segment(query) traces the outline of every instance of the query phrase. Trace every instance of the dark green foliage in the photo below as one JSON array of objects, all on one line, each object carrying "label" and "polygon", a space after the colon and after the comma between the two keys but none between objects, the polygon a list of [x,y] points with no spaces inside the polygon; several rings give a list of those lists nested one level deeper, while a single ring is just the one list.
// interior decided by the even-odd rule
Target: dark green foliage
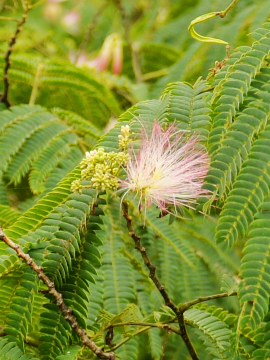
[{"label": "dark green foliage", "polygon": [[23,354],[22,350],[14,343],[9,341],[8,339],[4,337],[0,342],[0,353],[1,359],[6,360],[36,360],[38,359],[31,354]]},{"label": "dark green foliage", "polygon": [[[13,104],[28,103],[36,103],[49,108],[60,107],[64,109],[73,111],[89,120],[99,128],[101,128],[108,122],[111,113],[118,115],[120,111],[119,107],[111,92],[88,71],[76,68],[64,62],[54,62],[38,58],[31,58],[23,56],[15,56],[13,59],[12,68],[10,72],[10,79],[12,83],[11,100]],[[22,95],[19,89],[23,87],[25,89]],[[0,59],[0,66],[3,67],[3,59]],[[68,96],[68,102],[65,100]]]}]

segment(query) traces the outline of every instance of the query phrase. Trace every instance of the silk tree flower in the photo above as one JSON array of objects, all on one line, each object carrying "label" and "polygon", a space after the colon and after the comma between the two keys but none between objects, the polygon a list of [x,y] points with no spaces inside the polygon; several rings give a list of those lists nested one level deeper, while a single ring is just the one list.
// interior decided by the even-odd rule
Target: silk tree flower
[{"label": "silk tree flower", "polygon": [[112,33],[105,39],[103,44],[101,48],[100,54],[95,58],[85,63],[88,66],[94,68],[99,72],[107,70],[112,59],[112,73],[118,75],[121,73],[123,64],[123,46],[122,39],[120,35],[116,33]]},{"label": "silk tree flower", "polygon": [[146,208],[153,204],[157,205],[162,211],[172,213],[169,209],[173,206],[176,213],[176,208],[186,206],[192,208],[198,198],[209,194],[208,190],[202,188],[203,182],[209,167],[209,157],[200,144],[197,135],[192,135],[188,138],[188,132],[179,130],[174,125],[170,125],[166,130],[162,130],[158,122],[155,122],[150,135],[143,129],[141,147],[136,155],[134,148],[130,152],[126,170],[127,176],[125,180],[120,182],[120,188],[126,190],[123,198],[130,192],[135,192],[139,199],[139,210],[143,209],[146,213]]}]

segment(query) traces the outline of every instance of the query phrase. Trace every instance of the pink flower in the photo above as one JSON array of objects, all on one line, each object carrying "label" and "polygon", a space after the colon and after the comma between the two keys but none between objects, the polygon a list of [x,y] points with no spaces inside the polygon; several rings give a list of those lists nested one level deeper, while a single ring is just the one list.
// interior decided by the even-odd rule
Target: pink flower
[{"label": "pink flower", "polygon": [[179,130],[178,132],[174,125],[170,125],[167,130],[163,131],[158,122],[155,122],[150,137],[145,129],[142,134],[142,141],[140,149],[137,155],[133,148],[127,166],[127,178],[120,183],[120,187],[126,190],[125,196],[129,191],[136,192],[139,197],[139,208],[144,207],[144,210],[152,204],[156,204],[162,211],[169,212],[166,205],[173,205],[176,212],[176,207],[188,206],[192,208],[192,204],[196,204],[196,199],[209,193],[206,189],[202,189],[203,182],[209,167],[209,157],[200,144],[197,135],[188,136],[188,132]]},{"label": "pink flower", "polygon": [[112,59],[112,72],[118,75],[121,73],[123,64],[123,46],[121,36],[115,33],[111,33],[105,40],[102,46],[99,56],[90,61],[86,62],[89,67],[97,68],[95,69],[100,72],[108,69],[109,65]]},{"label": "pink flower", "polygon": [[113,73],[118,75],[120,74],[122,70],[123,60],[123,49],[122,40],[120,37],[116,37],[115,39],[115,43],[112,56],[113,57],[112,70]]},{"label": "pink flower", "polygon": [[77,34],[79,30],[79,23],[81,15],[76,11],[72,10],[66,14],[62,19],[62,24],[66,29],[68,31],[73,34]]}]

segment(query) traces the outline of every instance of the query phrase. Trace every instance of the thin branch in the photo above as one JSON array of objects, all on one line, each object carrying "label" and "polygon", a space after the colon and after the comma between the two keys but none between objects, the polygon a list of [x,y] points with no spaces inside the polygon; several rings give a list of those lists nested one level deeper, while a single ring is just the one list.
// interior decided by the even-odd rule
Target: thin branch
[{"label": "thin branch", "polygon": [[0,240],[4,241],[7,245],[16,251],[19,257],[26,261],[27,264],[36,272],[38,276],[48,288],[49,290],[48,292],[55,298],[58,306],[62,312],[65,318],[70,324],[71,326],[81,339],[82,343],[89,348],[96,354],[99,359],[106,359],[115,360],[116,358],[114,352],[105,352],[99,347],[88,337],[86,332],[80,327],[76,319],[72,314],[72,310],[66,306],[63,299],[63,295],[57,291],[54,284],[44,273],[42,268],[36,264],[32,258],[28,254],[24,253],[20,246],[16,244],[4,234],[0,227]]},{"label": "thin branch", "polygon": [[173,332],[179,335],[180,335],[180,331],[177,327],[170,325],[166,323],[163,324],[159,323],[153,323],[133,322],[125,322],[127,323],[123,323],[111,324],[102,329],[97,333],[93,336],[93,340],[97,337],[102,333],[115,327],[126,326],[133,326],[131,325],[137,326],[141,326],[141,328],[135,331],[132,335],[133,336],[128,336],[122,340],[117,344],[113,344],[111,350],[114,351],[130,340],[134,337],[150,329],[151,328],[158,328],[164,330],[168,332]]},{"label": "thin branch", "polygon": [[182,304],[179,308],[179,310],[183,313],[189,309],[190,307],[199,303],[203,302],[220,298],[228,297],[237,295],[237,292],[234,292],[230,294],[226,293],[222,293],[198,298]]},{"label": "thin branch", "polygon": [[30,3],[26,3],[24,8],[24,12],[22,16],[22,19],[18,22],[17,27],[15,32],[12,36],[8,44],[8,49],[4,59],[5,61],[4,73],[3,77],[4,85],[4,91],[0,99],[0,103],[1,102],[5,103],[7,107],[8,107],[12,106],[8,98],[9,89],[10,85],[9,78],[9,69],[11,65],[10,57],[12,53],[14,45],[15,45],[17,38],[19,34],[22,30],[23,26],[27,19],[28,13],[31,9],[32,7],[28,4]]},{"label": "thin branch", "polygon": [[131,53],[132,65],[134,73],[136,80],[137,84],[142,82],[142,74],[139,61],[139,57],[138,52],[130,37],[130,20],[129,20],[121,0],[113,0],[113,1],[115,5],[118,9],[120,13],[122,19],[125,35],[126,41],[129,47]]},{"label": "thin branch", "polygon": [[[168,331],[166,330],[168,330],[175,333],[179,335],[179,329],[176,327],[169,325],[167,324],[169,323],[153,323],[135,322],[124,322],[126,323],[121,323],[111,324],[105,327],[102,331],[103,332],[107,330],[112,327],[129,326],[140,326],[149,328],[154,327]],[[93,337],[96,337],[97,333],[96,335]]]},{"label": "thin branch", "polygon": [[152,264],[150,259],[145,248],[141,244],[141,238],[135,234],[132,223],[132,217],[128,213],[128,205],[127,201],[123,201],[122,204],[123,215],[126,220],[128,230],[130,235],[134,241],[135,245],[135,249],[140,252],[145,264],[149,270],[149,276],[152,280],[162,296],[164,300],[166,305],[171,308],[176,315],[178,323],[179,323],[180,331],[179,335],[181,336],[189,352],[192,359],[195,360],[199,360],[198,356],[191,342],[187,332],[184,317],[184,315],[179,309],[172,301],[165,288],[161,283],[156,274],[156,267]]},{"label": "thin branch", "polygon": [[[151,327],[155,327],[160,328],[160,326],[156,326],[159,324],[147,324],[150,326],[146,326],[136,331],[133,335],[133,337],[142,333],[150,329]],[[164,326],[163,329],[167,331],[168,334],[171,331],[179,335],[180,335],[180,331],[179,328],[173,326],[167,327]],[[129,336],[125,338],[120,342],[111,348],[114,351],[125,343],[129,341],[132,338]],[[134,323],[134,325],[138,324],[140,323]]]},{"label": "thin branch", "polygon": [[79,47],[79,48],[75,61],[76,64],[78,62],[79,58],[84,51],[87,45],[92,38],[93,34],[93,30],[95,29],[97,22],[99,18],[102,14],[105,9],[106,9],[107,5],[107,3],[104,3],[97,11],[94,15],[92,20],[88,27],[87,31]]},{"label": "thin branch", "polygon": [[178,307],[172,302],[166,290],[165,289],[164,285],[162,285],[156,274],[156,267],[152,264],[150,259],[145,248],[141,245],[141,238],[135,234],[132,223],[132,217],[128,215],[128,203],[125,201],[123,201],[122,206],[123,211],[123,215],[126,220],[127,224],[127,227],[129,231],[129,235],[131,236],[134,241],[135,245],[135,249],[139,251],[140,252],[146,266],[148,267],[149,271],[149,276],[152,280],[162,296],[165,302],[165,305],[171,308],[175,313],[178,311]]},{"label": "thin branch", "polygon": [[13,21],[19,23],[21,20],[14,18],[10,17],[0,16],[0,20],[3,21]]}]

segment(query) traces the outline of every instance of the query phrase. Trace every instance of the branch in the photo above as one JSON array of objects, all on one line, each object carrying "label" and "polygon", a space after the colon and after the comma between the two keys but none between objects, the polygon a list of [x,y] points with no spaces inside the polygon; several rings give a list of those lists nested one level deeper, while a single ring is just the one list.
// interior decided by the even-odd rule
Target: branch
[{"label": "branch", "polygon": [[152,264],[150,259],[145,248],[141,244],[141,238],[135,234],[132,223],[132,217],[128,213],[128,205],[127,201],[123,201],[122,204],[123,215],[126,220],[127,224],[127,228],[131,237],[134,241],[135,245],[135,249],[140,252],[145,264],[149,270],[149,276],[152,280],[162,296],[164,300],[166,305],[171,308],[176,315],[179,324],[180,330],[179,334],[182,338],[189,352],[192,359],[195,360],[199,360],[198,356],[189,338],[186,328],[183,311],[182,313],[177,306],[173,303],[164,287],[161,283],[156,274],[156,267]]},{"label": "branch", "polygon": [[229,295],[226,291],[225,293],[222,293],[198,298],[182,304],[179,308],[179,310],[183,313],[189,309],[192,306],[199,303],[207,301],[216,299],[221,298],[232,296],[236,296],[238,292],[234,292],[230,294]]},{"label": "branch", "polygon": [[15,32],[12,36],[8,44],[8,49],[4,59],[5,61],[4,73],[3,77],[4,85],[4,91],[0,99],[0,103],[1,102],[5,103],[7,107],[8,107],[12,106],[8,98],[9,88],[10,87],[9,76],[8,72],[11,65],[10,57],[11,55],[18,36],[21,31],[23,26],[27,19],[28,13],[32,8],[27,2],[24,9],[24,12],[20,21],[18,21],[17,27]]},{"label": "branch", "polygon": [[130,35],[130,21],[127,16],[126,12],[124,8],[121,0],[113,0],[113,1],[115,5],[118,9],[121,15],[125,34],[126,41],[129,47],[131,54],[132,61],[132,65],[134,73],[136,80],[137,84],[142,82],[142,74],[139,62],[139,59],[137,50],[131,40]]},{"label": "branch", "polygon": [[[157,328],[164,330],[168,333],[173,332],[179,335],[180,335],[180,329],[172,325],[168,325],[168,323],[155,323],[133,322],[125,322],[127,323],[122,323],[110,324],[103,328],[98,331],[93,337],[93,339],[100,336],[100,334],[101,334],[108,330],[111,331],[113,328],[123,326],[141,326],[141,328],[140,329],[135,331],[131,336],[128,336],[122,340],[117,344],[111,344],[113,345],[111,349],[113,351],[114,351],[130,340],[134,337],[154,327]],[[113,331],[112,333],[111,332],[113,338]]]},{"label": "branch", "polygon": [[[161,324],[153,324],[149,323],[149,324],[146,323],[145,327],[142,328],[136,331],[133,335],[134,336],[138,335],[148,330],[149,328],[154,327],[161,328],[169,333],[170,331],[180,335],[180,331],[179,328],[173,326],[169,326],[164,324],[162,328],[161,326]],[[114,351],[125,343],[129,341],[131,338],[132,337],[128,336],[119,343],[112,347],[113,352]],[[139,323],[133,322],[135,323],[130,322],[132,323],[120,324],[123,325],[139,325],[144,323]],[[110,327],[115,326],[119,324],[117,324],[113,325]]]},{"label": "branch", "polygon": [[36,264],[32,258],[28,254],[24,253],[20,246],[16,244],[4,234],[0,227],[0,240],[4,241],[7,245],[16,251],[19,257],[26,261],[29,266],[36,272],[38,276],[48,288],[50,294],[56,299],[56,303],[71,326],[81,339],[82,343],[89,348],[96,354],[99,359],[106,359],[115,360],[116,358],[114,352],[105,352],[99,347],[88,337],[86,332],[80,327],[76,319],[72,314],[72,310],[66,306],[63,299],[63,295],[57,291],[54,284],[44,273],[42,268]]},{"label": "branch", "polygon": [[[19,23],[20,21],[20,20],[10,17],[0,16],[0,20],[3,21],[13,21]],[[1,8],[0,10],[1,12]]]},{"label": "branch", "polygon": [[135,234],[132,223],[132,217],[128,215],[128,203],[124,200],[122,204],[123,211],[123,215],[127,222],[127,227],[129,231],[129,235],[131,236],[134,241],[135,245],[135,249],[139,251],[140,252],[146,266],[148,267],[149,271],[149,276],[152,280],[156,286],[165,301],[165,304],[172,309],[175,313],[178,311],[178,307],[172,302],[165,288],[161,283],[156,275],[156,267],[152,264],[150,259],[147,253],[145,248],[141,245],[141,241],[140,243],[141,238]]},{"label": "branch", "polygon": [[[149,328],[154,327],[168,331],[168,330],[175,333],[179,335],[179,330],[178,328],[174,326],[168,325],[168,323],[153,323],[135,322],[124,322],[126,323],[121,323],[111,324],[105,327],[102,331],[103,332],[107,330],[112,327],[129,326],[140,326]],[[96,333],[95,337],[97,335]]]}]

